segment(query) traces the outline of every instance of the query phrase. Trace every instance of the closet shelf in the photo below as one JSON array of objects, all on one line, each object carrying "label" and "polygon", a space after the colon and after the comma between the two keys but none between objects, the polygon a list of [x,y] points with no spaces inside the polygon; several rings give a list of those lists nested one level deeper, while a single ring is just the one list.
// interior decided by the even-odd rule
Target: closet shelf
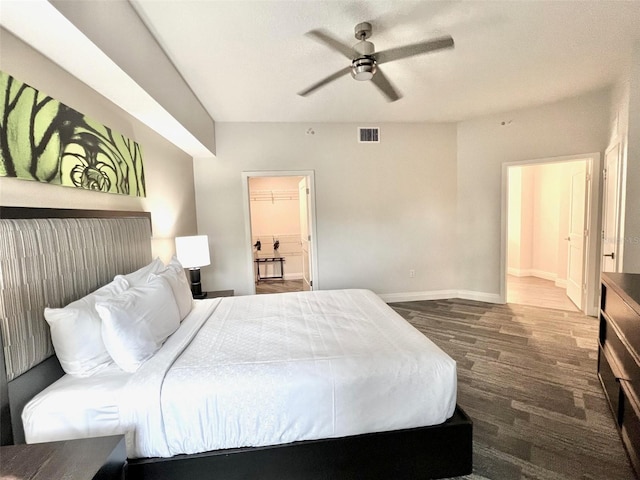
[{"label": "closet shelf", "polygon": [[255,190],[250,193],[250,201],[270,201],[273,203],[276,201],[295,201],[299,200],[299,194],[298,190],[290,189],[292,190]]}]

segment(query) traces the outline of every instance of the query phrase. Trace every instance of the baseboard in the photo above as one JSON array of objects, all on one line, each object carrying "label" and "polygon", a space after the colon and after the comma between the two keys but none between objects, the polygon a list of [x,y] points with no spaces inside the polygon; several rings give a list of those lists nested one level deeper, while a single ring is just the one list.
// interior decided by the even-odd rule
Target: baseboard
[{"label": "baseboard", "polygon": [[[517,277],[527,277],[531,276],[535,277],[556,282],[562,282],[562,279],[558,280],[557,274],[536,269],[517,269],[509,266],[507,274]],[[559,283],[555,283],[559,286],[563,286]],[[564,280],[565,284],[566,287],[566,280]]]},{"label": "baseboard", "polygon": [[501,304],[502,302],[499,294],[492,294],[481,292],[462,290],[441,290],[439,291],[409,292],[400,293],[382,294],[378,295],[387,303],[404,302],[431,300],[453,299],[457,298],[484,302]]},{"label": "baseboard", "polygon": [[555,282],[557,278],[557,274],[551,272],[547,272],[540,270],[532,269],[530,275],[539,278],[547,280],[554,281]]},{"label": "baseboard", "polygon": [[504,304],[499,294],[493,294],[482,292],[463,290],[459,290],[457,293],[457,298],[497,304]]},{"label": "baseboard", "polygon": [[303,277],[302,273],[285,273],[284,276],[284,280],[298,280],[303,279]]},{"label": "baseboard", "polygon": [[522,277],[533,276],[532,271],[531,269],[519,269],[512,267],[508,267],[508,275],[511,275],[517,277]]},{"label": "baseboard", "polygon": [[555,286],[561,288],[566,288],[567,286],[567,279],[563,279],[557,278],[555,280]]},{"label": "baseboard", "polygon": [[441,290],[439,291],[409,292],[400,293],[382,294],[378,295],[387,303],[432,300],[436,300],[456,298],[457,290]]}]

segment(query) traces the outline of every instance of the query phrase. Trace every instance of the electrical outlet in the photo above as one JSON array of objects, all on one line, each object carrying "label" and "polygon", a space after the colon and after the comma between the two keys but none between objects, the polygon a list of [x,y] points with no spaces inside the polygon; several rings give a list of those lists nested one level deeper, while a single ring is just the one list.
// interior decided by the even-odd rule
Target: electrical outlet
[{"label": "electrical outlet", "polygon": [[411,269],[409,271],[409,276],[410,278],[414,278],[416,275],[416,274],[415,270]]}]

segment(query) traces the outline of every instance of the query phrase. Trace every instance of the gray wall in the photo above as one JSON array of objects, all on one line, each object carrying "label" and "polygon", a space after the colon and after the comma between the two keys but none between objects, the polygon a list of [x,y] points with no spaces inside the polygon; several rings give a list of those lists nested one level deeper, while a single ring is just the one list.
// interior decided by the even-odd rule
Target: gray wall
[{"label": "gray wall", "polygon": [[633,52],[629,86],[628,121],[625,189],[624,193],[625,211],[625,216],[623,224],[624,229],[622,233],[624,243],[622,272],[640,273],[640,44],[637,44]]},{"label": "gray wall", "polygon": [[[460,290],[493,294],[500,294],[501,216],[502,163],[512,162],[604,151],[608,140],[609,90],[533,108],[525,109],[463,122],[458,125],[457,181],[458,199],[458,285]],[[512,120],[512,124],[503,126],[500,122]]]},{"label": "gray wall", "polygon": [[[356,124],[265,124],[217,123],[217,159],[195,161],[199,232],[210,235],[212,245],[212,266],[203,269],[203,285],[208,289],[234,288],[239,294],[251,292],[251,265],[247,265],[242,183],[242,172],[257,170],[314,170],[316,177],[319,288],[369,288],[389,300],[459,296],[491,301],[499,300],[501,272],[501,189],[502,163],[604,151],[607,142],[610,101],[609,91],[605,90],[551,104],[453,124],[394,123],[380,125],[382,142],[378,145],[363,145],[356,143]],[[502,119],[512,119],[511,126],[501,126]],[[314,127],[315,135],[304,135],[308,127]],[[416,278],[409,278],[409,269],[416,269]]]},{"label": "gray wall", "polygon": [[[371,289],[380,294],[407,292],[427,292],[455,288],[455,238],[456,186],[456,133],[454,124],[381,124],[381,144],[358,144],[356,124],[250,124],[217,122],[217,156],[216,160],[195,160],[199,233],[209,234],[212,244],[212,266],[203,269],[203,285],[208,289],[234,288],[239,294],[251,292],[252,265],[248,265],[243,204],[242,172],[261,170],[315,170],[319,288],[326,289],[355,287]],[[316,135],[304,133],[311,125]],[[417,271],[414,278],[409,277],[409,269]]]}]

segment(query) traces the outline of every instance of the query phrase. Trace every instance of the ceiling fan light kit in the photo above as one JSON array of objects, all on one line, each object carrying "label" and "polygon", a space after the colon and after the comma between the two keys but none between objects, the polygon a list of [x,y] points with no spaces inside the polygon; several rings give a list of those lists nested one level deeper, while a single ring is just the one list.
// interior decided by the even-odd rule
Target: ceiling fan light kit
[{"label": "ceiling fan light kit", "polygon": [[454,40],[449,36],[419,43],[377,52],[373,43],[366,40],[372,33],[372,25],[366,21],[355,25],[355,38],[359,41],[352,47],[347,46],[324,31],[318,30],[312,30],[306,34],[346,57],[351,61],[351,65],[338,71],[299,93],[300,96],[306,96],[318,89],[348,73],[356,80],[363,81],[371,80],[383,95],[391,102],[398,100],[401,96],[388,79],[379,68],[380,64],[447,48],[454,48]]},{"label": "ceiling fan light kit", "polygon": [[377,66],[375,60],[371,58],[366,57],[362,57],[354,60],[352,62],[351,74],[353,78],[360,81],[364,81],[372,79],[377,71]]}]

